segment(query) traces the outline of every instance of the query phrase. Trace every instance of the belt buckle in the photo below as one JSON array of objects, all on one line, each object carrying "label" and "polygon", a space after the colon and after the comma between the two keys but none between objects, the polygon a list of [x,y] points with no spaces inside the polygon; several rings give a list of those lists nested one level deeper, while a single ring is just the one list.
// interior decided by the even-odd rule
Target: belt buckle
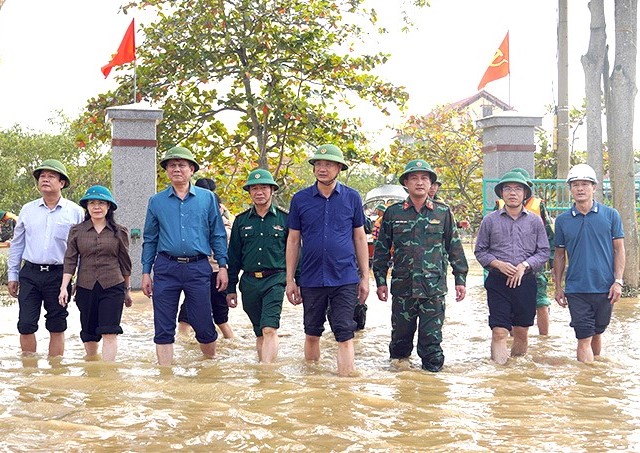
[{"label": "belt buckle", "polygon": [[264,277],[263,272],[255,272],[254,275],[256,278],[260,279]]},{"label": "belt buckle", "polygon": [[177,257],[177,262],[182,263],[189,263],[189,261],[190,261],[188,257]]},{"label": "belt buckle", "polygon": [[42,272],[47,271],[45,272],[49,272],[49,265],[40,265],[40,271]]}]

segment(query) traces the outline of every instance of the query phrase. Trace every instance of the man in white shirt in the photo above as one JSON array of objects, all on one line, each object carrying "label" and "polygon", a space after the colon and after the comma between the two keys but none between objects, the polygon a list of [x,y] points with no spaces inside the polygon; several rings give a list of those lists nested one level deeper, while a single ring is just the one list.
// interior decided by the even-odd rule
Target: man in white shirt
[{"label": "man in white shirt", "polygon": [[50,332],[49,356],[61,356],[64,352],[64,335],[67,325],[67,309],[58,303],[58,296],[62,280],[64,256],[66,250],[68,233],[71,227],[83,221],[85,216],[83,209],[73,202],[62,197],[61,191],[70,184],[66,169],[62,163],[54,159],[47,159],[32,172],[42,197],[24,205],[20,211],[9,253],[8,272],[8,289],[11,296],[18,298],[19,308],[18,330],[20,334],[20,342],[23,353],[35,353],[37,344],[35,335],[43,304],[46,312],[45,328]]}]

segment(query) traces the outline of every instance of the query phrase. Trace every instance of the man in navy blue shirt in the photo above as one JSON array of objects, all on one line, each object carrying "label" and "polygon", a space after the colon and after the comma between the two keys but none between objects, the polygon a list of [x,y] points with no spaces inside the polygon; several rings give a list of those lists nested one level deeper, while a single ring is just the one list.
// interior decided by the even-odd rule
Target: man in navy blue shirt
[{"label": "man in navy blue shirt", "polygon": [[[145,221],[142,257],[142,291],[149,298],[153,293],[153,302],[156,351],[159,365],[171,365],[173,357],[173,344],[175,340],[176,320],[180,295],[184,291],[188,320],[195,332],[195,336],[204,355],[209,359],[215,356],[217,334],[213,322],[210,298],[210,285],[215,284],[218,291],[225,291],[228,282],[227,267],[227,237],[216,199],[211,191],[191,185],[191,176],[200,168],[190,151],[183,147],[174,147],[167,151],[160,164],[166,171],[171,183],[169,187],[150,198]],[[208,260],[212,250],[220,268],[215,282],[211,282],[211,267]],[[154,282],[150,277],[153,266]]]},{"label": "man in navy blue shirt", "polygon": [[[625,260],[624,235],[620,214],[614,209],[603,205],[594,200],[594,196],[597,179],[595,172],[588,164],[578,164],[570,169],[567,180],[572,197],[575,202],[573,208],[557,217],[555,225],[555,253],[553,269],[553,275],[556,287],[555,300],[563,307],[569,307],[571,323],[578,341],[577,350],[577,359],[581,362],[591,362],[601,353],[601,337],[610,321],[613,305],[621,298]],[[562,281],[567,256],[569,261],[564,289]]]},{"label": "man in navy blue shirt", "polygon": [[[357,191],[336,181],[340,172],[348,168],[341,150],[335,145],[327,144],[319,147],[308,163],[312,164],[317,183],[296,193],[292,199],[288,221],[289,234],[286,251],[286,295],[293,305],[303,304],[304,310],[305,346],[305,359],[315,361],[320,359],[320,338],[323,332],[328,305],[331,326],[338,345],[337,361],[338,375],[347,376],[354,371],[354,353],[353,338],[357,325],[353,318],[356,303],[364,304],[369,292],[369,275],[367,238],[364,230],[365,220],[361,198]],[[302,263],[299,276],[296,281],[296,268],[302,250]]]}]

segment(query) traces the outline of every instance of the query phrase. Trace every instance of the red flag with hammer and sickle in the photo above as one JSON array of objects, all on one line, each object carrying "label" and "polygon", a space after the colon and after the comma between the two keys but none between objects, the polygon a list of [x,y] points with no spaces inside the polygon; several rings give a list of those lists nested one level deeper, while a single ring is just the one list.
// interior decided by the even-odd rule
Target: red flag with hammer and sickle
[{"label": "red flag with hammer and sickle", "polygon": [[508,32],[497,50],[492,60],[482,78],[478,86],[478,90],[481,90],[488,83],[504,77],[508,75],[510,71],[509,64],[509,32]]}]

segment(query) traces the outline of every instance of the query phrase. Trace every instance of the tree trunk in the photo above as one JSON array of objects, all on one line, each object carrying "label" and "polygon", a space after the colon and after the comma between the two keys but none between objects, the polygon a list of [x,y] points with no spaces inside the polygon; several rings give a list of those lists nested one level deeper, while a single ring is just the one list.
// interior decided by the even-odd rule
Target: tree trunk
[{"label": "tree trunk", "polygon": [[609,117],[607,134],[610,153],[610,171],[613,193],[614,206],[621,214],[625,233],[626,263],[624,278],[629,287],[638,288],[640,263],[638,233],[636,211],[636,196],[634,176],[633,130],[635,97],[637,92],[636,83],[637,33],[637,0],[615,0],[615,62],[610,78],[610,87],[608,93]]},{"label": "tree trunk", "polygon": [[[581,59],[585,76],[587,143],[587,163],[594,168],[599,181],[603,181],[604,175],[602,128],[602,78],[609,76],[604,73],[604,67],[606,51],[606,26],[604,10],[604,0],[591,0],[588,5],[591,13],[589,48],[587,53]],[[597,188],[596,199],[603,201],[603,187],[601,183]]]}]

